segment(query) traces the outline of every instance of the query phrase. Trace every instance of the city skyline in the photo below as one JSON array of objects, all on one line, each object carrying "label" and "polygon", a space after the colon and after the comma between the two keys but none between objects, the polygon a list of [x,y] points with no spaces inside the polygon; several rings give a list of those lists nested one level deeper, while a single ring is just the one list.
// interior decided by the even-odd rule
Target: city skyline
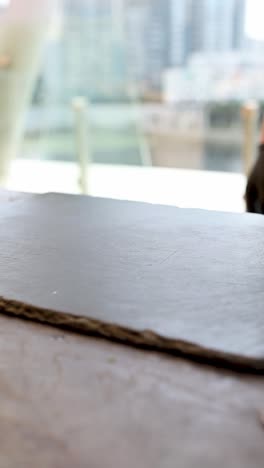
[{"label": "city skyline", "polygon": [[85,95],[90,99],[105,96],[114,99],[120,97],[144,96],[162,92],[163,77],[167,70],[180,67],[187,70],[190,62],[195,55],[222,54],[229,52],[243,53],[252,49],[256,42],[247,39],[245,33],[245,18],[248,11],[247,0],[185,0],[180,2],[173,0],[100,0],[100,5],[97,0],[62,0],[64,16],[62,35],[49,44],[45,65],[42,72],[42,80],[46,89],[45,94],[51,99],[68,99],[75,94]]}]

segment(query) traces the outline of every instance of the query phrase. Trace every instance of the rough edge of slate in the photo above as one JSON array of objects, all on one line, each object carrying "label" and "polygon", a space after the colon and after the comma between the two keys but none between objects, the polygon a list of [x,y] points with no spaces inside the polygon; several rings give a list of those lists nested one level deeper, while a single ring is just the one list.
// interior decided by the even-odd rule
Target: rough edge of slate
[{"label": "rough edge of slate", "polygon": [[140,348],[168,353],[180,357],[184,357],[197,362],[241,372],[264,375],[264,358],[260,358],[248,357],[207,348],[187,341],[162,336],[149,330],[137,330],[121,326],[117,324],[97,320],[92,318],[79,316],[38,307],[21,302],[7,299],[0,297],[0,313],[10,316],[25,319],[63,329],[85,335],[90,335],[108,339],[117,342]]}]

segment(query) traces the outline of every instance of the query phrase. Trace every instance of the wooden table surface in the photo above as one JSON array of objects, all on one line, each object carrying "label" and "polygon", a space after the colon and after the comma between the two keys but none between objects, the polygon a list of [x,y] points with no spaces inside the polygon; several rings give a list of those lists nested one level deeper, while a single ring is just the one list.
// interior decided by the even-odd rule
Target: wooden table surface
[{"label": "wooden table surface", "polygon": [[264,461],[264,378],[229,373],[161,354],[137,350],[100,339],[79,336],[36,324],[2,316],[0,320],[0,464],[1,468],[81,468],[94,467],[195,468],[222,468],[226,466],[234,468],[262,468]]}]

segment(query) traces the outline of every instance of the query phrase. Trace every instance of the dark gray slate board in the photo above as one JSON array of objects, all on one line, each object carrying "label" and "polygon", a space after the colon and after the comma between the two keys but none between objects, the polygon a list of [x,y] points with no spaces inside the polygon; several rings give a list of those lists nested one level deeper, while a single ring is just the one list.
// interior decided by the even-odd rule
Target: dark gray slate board
[{"label": "dark gray slate board", "polygon": [[49,194],[0,203],[0,311],[87,333],[94,333],[133,344],[154,347],[229,366],[264,371],[264,217],[210,212],[84,197]]}]

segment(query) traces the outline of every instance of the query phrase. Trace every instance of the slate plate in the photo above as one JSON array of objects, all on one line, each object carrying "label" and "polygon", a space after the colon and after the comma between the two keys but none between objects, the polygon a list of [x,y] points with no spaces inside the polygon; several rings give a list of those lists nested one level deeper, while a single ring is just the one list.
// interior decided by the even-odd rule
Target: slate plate
[{"label": "slate plate", "polygon": [[73,196],[49,194],[39,195],[0,204],[0,312],[20,316],[85,333],[92,333],[135,345],[161,349],[212,363],[244,370],[264,372],[264,217],[255,215],[242,215],[180,209],[146,204]]}]

